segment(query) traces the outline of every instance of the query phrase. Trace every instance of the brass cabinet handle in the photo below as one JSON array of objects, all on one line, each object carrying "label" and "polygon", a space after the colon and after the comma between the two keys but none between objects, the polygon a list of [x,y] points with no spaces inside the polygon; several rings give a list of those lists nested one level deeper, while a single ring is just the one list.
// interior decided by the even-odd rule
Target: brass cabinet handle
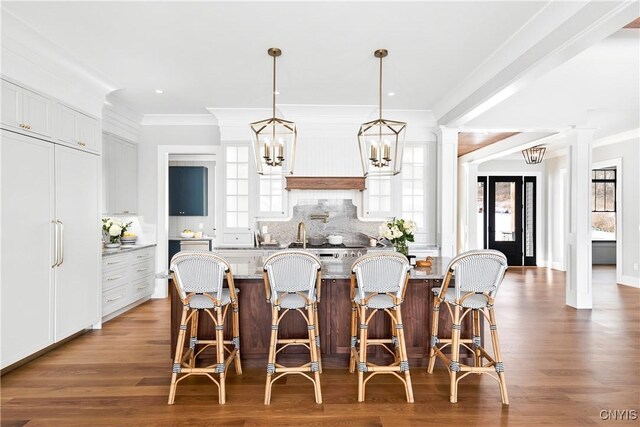
[{"label": "brass cabinet handle", "polygon": [[107,281],[113,281],[119,279],[123,277],[122,275],[117,275],[119,276],[115,276],[113,277],[107,278]]},{"label": "brass cabinet handle", "polygon": [[79,141],[78,140],[77,144],[83,147],[86,146],[86,143]]},{"label": "brass cabinet handle", "polygon": [[137,291],[147,290],[146,289],[150,286],[147,285],[143,286],[137,287]]},{"label": "brass cabinet handle", "polygon": [[123,261],[118,261],[114,262],[108,262],[107,265],[113,265],[121,263]]},{"label": "brass cabinet handle", "polygon": [[142,269],[138,269],[135,271],[140,272],[146,271],[149,269],[145,268],[140,268]]}]

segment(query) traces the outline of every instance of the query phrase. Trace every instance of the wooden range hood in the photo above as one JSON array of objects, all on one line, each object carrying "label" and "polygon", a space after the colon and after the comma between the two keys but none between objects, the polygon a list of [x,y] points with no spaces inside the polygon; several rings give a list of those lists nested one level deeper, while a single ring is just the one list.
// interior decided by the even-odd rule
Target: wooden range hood
[{"label": "wooden range hood", "polygon": [[362,191],[366,189],[365,184],[365,177],[358,177],[354,176],[346,177],[310,177],[288,176],[286,178],[286,190],[357,190]]}]

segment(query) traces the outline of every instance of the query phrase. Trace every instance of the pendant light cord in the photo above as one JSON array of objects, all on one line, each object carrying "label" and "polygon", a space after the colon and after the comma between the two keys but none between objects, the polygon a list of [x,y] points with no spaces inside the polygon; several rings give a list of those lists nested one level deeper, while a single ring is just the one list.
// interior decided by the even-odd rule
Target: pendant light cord
[{"label": "pendant light cord", "polygon": [[273,55],[273,72],[272,93],[272,117],[275,118],[275,107],[276,87],[276,62],[277,56]]}]

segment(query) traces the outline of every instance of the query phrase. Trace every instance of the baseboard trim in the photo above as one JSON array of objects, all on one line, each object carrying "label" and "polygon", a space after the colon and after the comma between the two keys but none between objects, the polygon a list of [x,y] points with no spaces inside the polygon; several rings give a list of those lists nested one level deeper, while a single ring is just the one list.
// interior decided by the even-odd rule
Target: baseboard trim
[{"label": "baseboard trim", "polygon": [[640,288],[640,279],[637,277],[635,277],[627,275],[622,275],[619,277],[618,284],[621,285],[637,288]]},{"label": "baseboard trim", "polygon": [[551,264],[551,268],[555,270],[562,271],[566,271],[566,269],[564,267],[563,263],[557,262],[552,262]]}]

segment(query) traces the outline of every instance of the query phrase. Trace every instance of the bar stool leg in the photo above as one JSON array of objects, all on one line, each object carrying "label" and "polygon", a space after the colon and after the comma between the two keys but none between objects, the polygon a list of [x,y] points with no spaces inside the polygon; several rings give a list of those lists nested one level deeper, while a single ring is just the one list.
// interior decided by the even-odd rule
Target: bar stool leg
[{"label": "bar stool leg", "polygon": [[359,307],[360,337],[360,343],[358,351],[359,360],[358,365],[358,401],[363,403],[365,397],[364,372],[367,370],[367,333],[368,325],[365,323],[367,318],[366,315],[367,307],[361,306]]},{"label": "bar stool leg", "polygon": [[454,316],[452,324],[451,362],[449,367],[450,375],[450,403],[457,403],[457,374],[460,370],[459,358],[460,332],[460,306],[455,305],[453,310]]},{"label": "bar stool leg", "polygon": [[432,375],[435,364],[436,358],[436,354],[435,350],[438,343],[438,327],[439,317],[439,309],[441,302],[437,297],[434,297],[432,312],[431,333],[430,347],[429,360],[427,372]]},{"label": "bar stool leg", "polygon": [[314,310],[313,304],[307,307],[308,325],[309,346],[311,361],[311,370],[314,376],[314,385],[315,399],[317,404],[321,404],[322,402],[321,384],[320,383],[318,355],[318,349],[315,344],[316,340],[316,330]]},{"label": "bar stool leg", "polygon": [[224,342],[224,319],[222,315],[222,307],[215,307],[216,315],[216,339],[217,361],[217,368],[216,370],[219,374],[219,403],[222,404],[226,403],[225,371]]},{"label": "bar stool leg", "polygon": [[357,341],[358,313],[358,310],[353,300],[351,303],[352,307],[351,312],[351,336],[350,359],[349,372],[354,374],[358,359],[357,348],[356,349]]},{"label": "bar stool leg", "polygon": [[394,308],[395,314],[396,331],[398,343],[398,347],[400,360],[400,371],[405,373],[405,389],[408,404],[414,402],[409,366],[408,357],[406,350],[406,344],[402,321],[401,308],[402,307],[398,306]]},{"label": "bar stool leg", "polygon": [[190,352],[189,357],[189,364],[191,368],[195,367],[196,360],[195,360],[197,337],[198,333],[199,319],[200,310],[196,309],[192,316],[191,323],[191,331],[189,345]]},{"label": "bar stool leg", "polygon": [[234,360],[236,372],[238,374],[242,374],[241,358],[240,353],[240,344],[239,321],[239,310],[238,303],[237,299],[232,302],[232,318],[233,324],[232,324],[234,347],[235,345],[236,353],[235,360]]},{"label": "bar stool leg", "polygon": [[477,308],[472,310],[473,318],[473,329],[472,336],[473,344],[472,346],[474,354],[474,367],[482,367],[482,354],[480,350],[480,346],[482,345],[481,340],[480,314]]},{"label": "bar stool leg", "polygon": [[180,323],[180,325],[174,358],[171,381],[169,398],[168,399],[168,404],[173,404],[174,402],[177,384],[177,376],[180,371],[182,355],[184,347],[184,343],[187,325],[185,323],[189,309],[188,305],[184,305]]},{"label": "bar stool leg", "polygon": [[489,315],[492,343],[496,363],[495,366],[499,379],[502,403],[508,406],[509,402],[506,385],[506,381],[500,348],[493,306],[488,307]]},{"label": "bar stool leg", "polygon": [[313,303],[313,309],[315,329],[315,340],[317,359],[319,367],[319,372],[322,373],[322,366],[321,345],[320,330],[318,316],[318,310],[317,303]]},{"label": "bar stool leg", "polygon": [[270,405],[271,394],[272,376],[275,372],[275,366],[276,354],[275,356],[277,342],[278,328],[278,311],[276,307],[272,306],[272,313],[271,334],[269,352],[267,370],[267,374],[265,390],[265,396],[264,405]]}]

